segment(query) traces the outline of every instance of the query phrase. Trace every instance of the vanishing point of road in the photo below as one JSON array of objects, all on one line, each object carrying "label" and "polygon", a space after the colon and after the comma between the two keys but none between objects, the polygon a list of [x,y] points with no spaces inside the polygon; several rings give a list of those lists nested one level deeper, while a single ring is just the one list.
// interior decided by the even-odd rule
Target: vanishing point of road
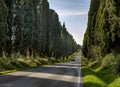
[{"label": "vanishing point of road", "polygon": [[75,56],[75,61],[68,62],[66,63],[61,63],[53,65],[40,67],[28,70],[16,72],[3,75],[0,75],[0,87],[83,87],[82,84],[81,72],[80,65],[80,61],[81,53],[78,53],[76,57]]}]

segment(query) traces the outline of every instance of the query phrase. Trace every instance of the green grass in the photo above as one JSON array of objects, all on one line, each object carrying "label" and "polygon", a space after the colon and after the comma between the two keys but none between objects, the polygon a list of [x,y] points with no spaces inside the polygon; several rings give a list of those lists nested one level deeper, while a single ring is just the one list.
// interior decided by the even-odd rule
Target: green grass
[{"label": "green grass", "polygon": [[87,66],[88,65],[85,66],[86,65],[82,66],[83,77],[84,83],[84,87],[120,87],[120,75],[118,74],[114,74],[113,71],[113,67],[105,68],[99,67],[95,69],[93,69]]},{"label": "green grass", "polygon": [[107,86],[109,87],[120,87],[120,78],[119,78],[117,79],[116,79],[111,83]]},{"label": "green grass", "polygon": [[[82,59],[82,68],[84,83],[84,87],[120,87],[120,71],[119,73],[120,67],[119,68],[120,62],[120,56],[119,54],[115,55],[112,53],[109,54],[107,54],[104,58],[103,57],[100,64],[98,60],[95,64],[94,61],[91,61],[86,58],[85,59],[83,55]],[[92,63],[92,67],[91,65]]]},{"label": "green grass", "polygon": [[8,71],[4,71],[0,72],[0,76],[1,75],[8,73],[15,72],[18,70],[6,70]]},{"label": "green grass", "polygon": [[105,82],[101,80],[101,79],[94,75],[88,75],[84,77],[85,81],[84,80],[84,84],[85,82],[84,87],[106,87],[106,86]]},{"label": "green grass", "polygon": [[2,74],[11,73],[9,72],[14,72],[18,71],[23,70],[34,68],[40,66],[53,64],[58,63],[71,61],[77,54],[77,52],[74,53],[67,58],[62,58],[56,59],[52,57],[50,58],[39,58],[41,57],[33,58],[25,58],[27,57],[22,58],[18,58],[16,59],[12,58],[8,58],[4,57],[5,58],[0,58],[0,76]]}]

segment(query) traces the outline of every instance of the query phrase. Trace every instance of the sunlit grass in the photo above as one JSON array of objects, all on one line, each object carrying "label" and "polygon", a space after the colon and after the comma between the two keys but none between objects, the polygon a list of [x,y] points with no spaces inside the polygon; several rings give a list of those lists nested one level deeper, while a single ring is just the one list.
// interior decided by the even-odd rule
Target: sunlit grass
[{"label": "sunlit grass", "polygon": [[120,87],[120,78],[119,74],[113,74],[112,71],[113,73],[113,68],[111,67],[104,69],[101,67],[96,68],[98,69],[92,69],[89,67],[84,65],[82,68],[83,76],[84,83],[84,87]]},{"label": "sunlit grass", "polygon": [[8,71],[4,71],[0,72],[0,75],[13,72],[16,72],[18,70],[6,70]]},{"label": "sunlit grass", "polygon": [[120,76],[117,80],[116,78],[115,81],[114,81],[107,86],[108,87],[120,87]]},{"label": "sunlit grass", "polygon": [[85,76],[84,77],[84,87],[106,87],[106,83],[96,76],[94,75],[87,75]]},{"label": "sunlit grass", "polygon": [[26,57],[18,58],[11,58],[3,57],[5,58],[0,58],[0,74],[3,74],[17,71],[24,70],[40,66],[53,64],[58,63],[67,62],[72,60],[77,54],[77,52],[74,53],[67,58],[61,58],[57,59],[52,57],[50,58],[46,58],[48,57],[44,58],[37,57],[35,58],[30,58]]}]

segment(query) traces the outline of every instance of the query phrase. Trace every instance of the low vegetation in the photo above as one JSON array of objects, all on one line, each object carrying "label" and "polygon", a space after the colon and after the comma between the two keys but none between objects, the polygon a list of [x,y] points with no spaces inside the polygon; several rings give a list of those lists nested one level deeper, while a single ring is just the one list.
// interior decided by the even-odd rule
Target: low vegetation
[{"label": "low vegetation", "polygon": [[91,0],[90,8],[88,16],[88,23],[86,33],[85,32],[84,39],[82,48],[83,56],[86,58],[83,58],[83,62],[82,66],[84,81],[84,87],[120,87],[120,19],[120,0]]},{"label": "low vegetation", "polygon": [[119,68],[120,63],[119,58],[120,60],[120,55],[114,55],[111,53],[112,54],[107,54],[102,60],[101,64],[99,66],[96,64],[92,64],[94,65],[90,66],[91,64],[87,59],[83,57],[82,59],[83,59],[82,63],[82,67],[84,82],[84,87],[120,87],[120,70],[119,72],[120,68],[119,70],[120,66]]},{"label": "low vegetation", "polygon": [[50,58],[46,58],[48,57],[44,58],[37,57],[35,58],[29,58],[25,57],[19,58],[8,58],[6,57],[0,58],[0,74],[3,74],[11,72],[15,72],[16,71],[28,69],[44,65],[55,64],[56,63],[67,62],[71,60],[76,56],[77,52],[74,53],[67,58],[61,58],[57,59],[52,57]]}]

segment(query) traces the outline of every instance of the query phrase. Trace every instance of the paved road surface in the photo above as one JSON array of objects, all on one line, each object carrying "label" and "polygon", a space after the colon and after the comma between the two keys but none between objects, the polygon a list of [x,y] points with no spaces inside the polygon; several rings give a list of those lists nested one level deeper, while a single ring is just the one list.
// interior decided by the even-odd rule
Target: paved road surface
[{"label": "paved road surface", "polygon": [[81,54],[80,53],[76,56],[75,61],[74,61],[67,63],[62,63],[48,66],[36,68],[29,70],[21,71],[7,74],[3,75],[0,76],[0,87],[82,87],[81,75],[80,64],[80,56]]}]

